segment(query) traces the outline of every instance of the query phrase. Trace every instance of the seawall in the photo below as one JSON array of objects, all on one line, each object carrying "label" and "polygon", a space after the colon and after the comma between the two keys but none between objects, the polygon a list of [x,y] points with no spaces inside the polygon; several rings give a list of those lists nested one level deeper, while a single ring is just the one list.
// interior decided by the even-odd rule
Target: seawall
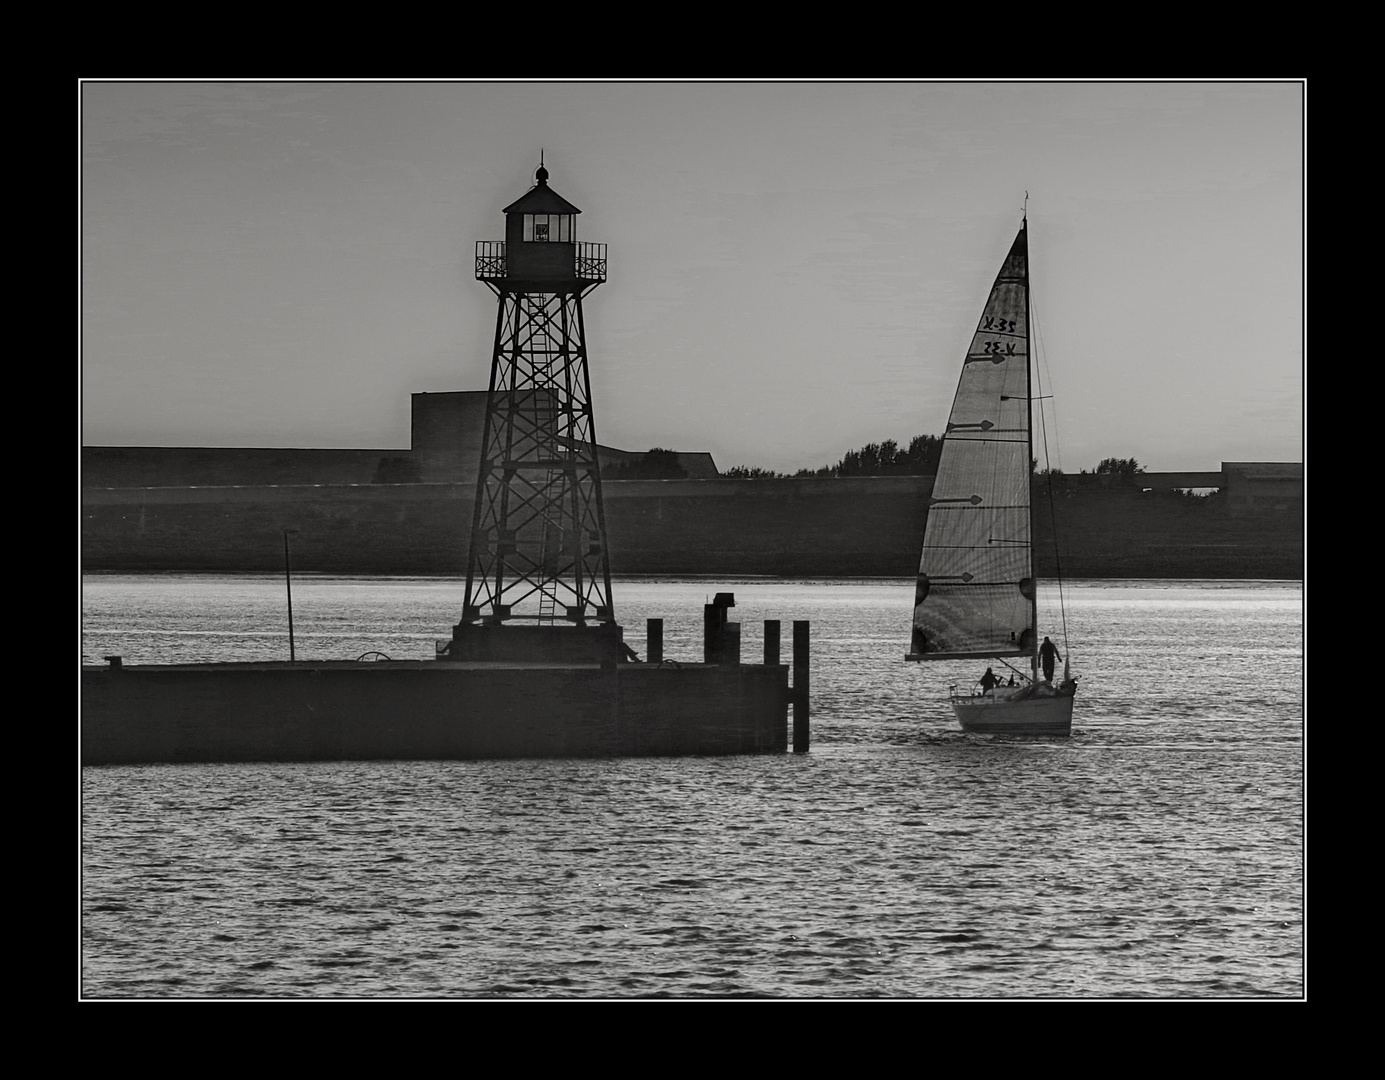
[{"label": "seawall", "polygon": [[[472,485],[457,483],[366,483],[83,488],[82,564],[90,572],[226,572],[282,570],[282,528],[295,528],[293,566],[304,571],[369,574],[464,574],[474,495]],[[915,572],[932,482],[931,476],[607,482],[603,486],[612,571],[617,574],[839,576],[910,576]],[[1302,578],[1304,551],[1302,502],[1296,508],[1229,514],[1223,501],[1102,484],[1071,483],[1055,492],[1051,514],[1046,495],[1037,514],[1040,575],[1056,572],[1049,540],[1056,530],[1064,575],[1082,577]]]}]

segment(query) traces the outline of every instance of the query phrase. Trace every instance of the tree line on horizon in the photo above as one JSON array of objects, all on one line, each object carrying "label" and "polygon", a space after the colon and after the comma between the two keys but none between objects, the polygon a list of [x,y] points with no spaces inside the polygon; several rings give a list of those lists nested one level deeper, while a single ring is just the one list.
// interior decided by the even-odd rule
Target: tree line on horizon
[{"label": "tree line on horizon", "polygon": [[941,454],[942,437],[928,435],[914,436],[907,448],[901,448],[895,440],[887,439],[879,443],[869,443],[856,450],[850,450],[835,464],[814,469],[805,467],[794,473],[783,473],[757,467],[738,465],[722,472],[723,476],[731,478],[791,478],[920,475],[935,474]]},{"label": "tree line on horizon", "polygon": [[[848,451],[837,464],[815,469],[801,469],[792,474],[737,464],[721,474],[730,478],[789,478],[922,475],[935,475],[940,461],[943,440],[940,436],[920,435],[914,437],[907,448],[902,448],[892,439],[869,443],[857,450]],[[1102,460],[1092,472],[1096,474],[1113,474],[1129,480],[1146,471],[1134,457],[1125,459],[1109,457]],[[1064,475],[1060,469],[1048,469],[1044,473],[1054,476]],[[1088,471],[1082,468],[1081,475],[1087,475]]]},{"label": "tree line on horizon", "polygon": [[[869,443],[855,450],[847,451],[837,463],[816,469],[804,468],[792,473],[742,465],[733,466],[720,474],[727,478],[760,479],[837,477],[936,475],[942,451],[942,438],[934,435],[918,435],[911,439],[906,449],[892,439]],[[680,462],[676,451],[655,447],[636,460],[607,466],[601,471],[604,480],[663,480],[687,478],[688,474]],[[1092,470],[1096,474],[1111,474],[1130,480],[1146,471],[1135,458],[1107,457]],[[1062,476],[1061,469],[1044,470],[1047,475]]]}]

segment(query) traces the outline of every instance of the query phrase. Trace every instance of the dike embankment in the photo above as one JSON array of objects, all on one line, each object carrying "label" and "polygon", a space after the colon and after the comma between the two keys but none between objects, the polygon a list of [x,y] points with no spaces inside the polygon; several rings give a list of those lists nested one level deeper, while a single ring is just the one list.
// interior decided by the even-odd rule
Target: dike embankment
[{"label": "dike embankment", "polygon": [[[82,565],[93,572],[241,572],[282,570],[282,529],[295,527],[293,562],[298,570],[358,574],[464,574],[474,498],[472,485],[455,482],[84,488],[82,494]],[[910,576],[915,572],[933,478],[905,477],[627,481],[603,484],[612,572],[643,575]],[[1037,516],[1040,576],[1055,573],[1051,540],[1056,531],[1063,574],[1070,577],[1302,578],[1305,536],[1301,509],[1230,512],[1224,501],[1116,485],[1071,482],[1040,501]]]}]

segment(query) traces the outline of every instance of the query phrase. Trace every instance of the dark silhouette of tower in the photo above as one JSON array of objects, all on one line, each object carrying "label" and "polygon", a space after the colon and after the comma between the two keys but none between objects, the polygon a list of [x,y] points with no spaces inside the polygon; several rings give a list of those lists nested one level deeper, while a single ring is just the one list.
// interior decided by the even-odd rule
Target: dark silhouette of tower
[{"label": "dark silhouette of tower", "polygon": [[462,617],[446,655],[454,659],[618,659],[622,651],[614,617],[583,319],[582,299],[606,278],[606,246],[576,240],[577,208],[548,187],[548,171],[540,164],[532,189],[506,208],[506,240],[477,242],[475,275],[497,294],[498,310]]}]

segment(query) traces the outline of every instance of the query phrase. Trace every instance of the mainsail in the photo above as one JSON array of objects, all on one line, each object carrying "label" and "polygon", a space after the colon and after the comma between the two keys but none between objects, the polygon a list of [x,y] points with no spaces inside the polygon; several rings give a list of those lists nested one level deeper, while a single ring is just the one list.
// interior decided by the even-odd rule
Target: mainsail
[{"label": "mainsail", "polygon": [[1030,504],[1031,436],[1029,365],[1027,223],[1020,230],[994,284],[966,357],[947,427],[929,509],[916,588],[910,658],[920,660],[1034,655],[1035,645],[1035,605]]}]

